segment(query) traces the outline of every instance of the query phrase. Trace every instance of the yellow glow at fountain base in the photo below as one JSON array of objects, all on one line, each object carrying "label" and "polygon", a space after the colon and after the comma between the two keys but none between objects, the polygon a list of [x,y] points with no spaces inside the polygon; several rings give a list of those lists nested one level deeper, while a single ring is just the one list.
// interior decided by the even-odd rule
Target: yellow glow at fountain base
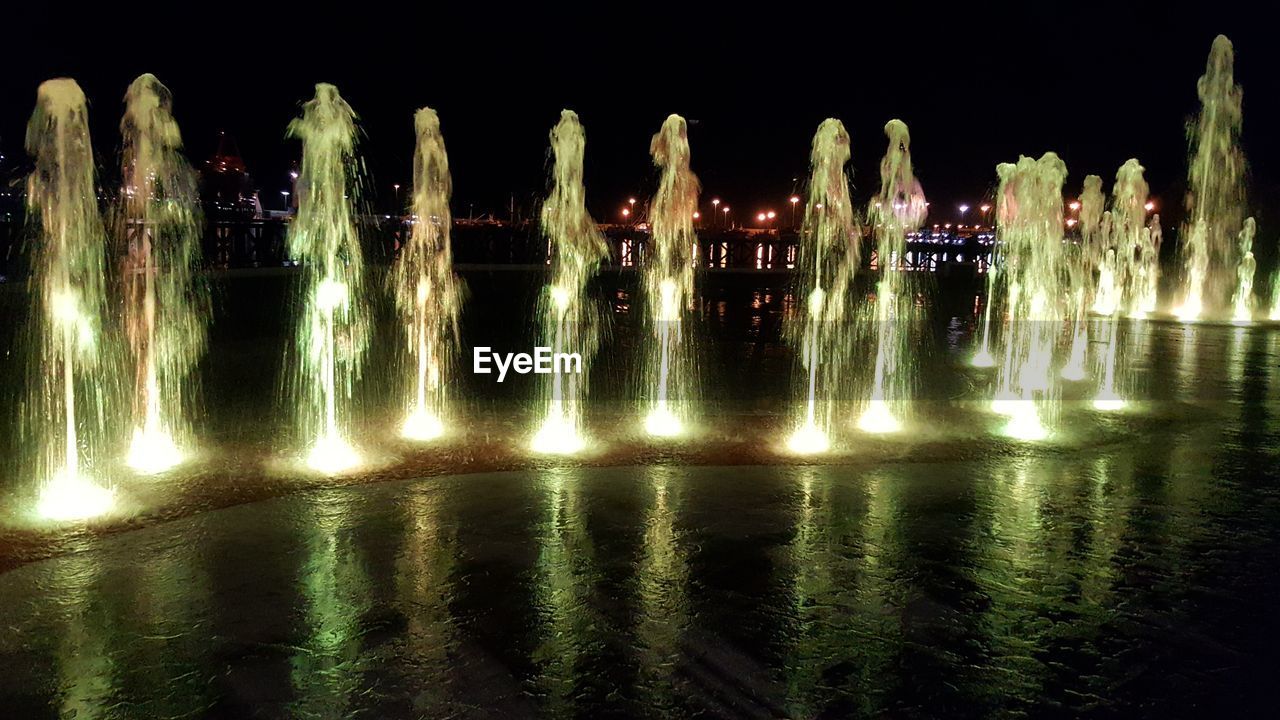
[{"label": "yellow glow at fountain base", "polygon": [[684,430],[682,421],[666,408],[657,408],[650,412],[645,421],[645,429],[650,436],[663,437],[673,437],[681,435]]},{"label": "yellow glow at fountain base", "polygon": [[1127,404],[1125,400],[1116,395],[1113,392],[1105,391],[1097,396],[1093,402],[1093,406],[1096,410],[1103,411],[1115,411],[1122,410]]},{"label": "yellow glow at fountain base", "polygon": [[307,466],[316,471],[330,475],[344,472],[358,467],[361,462],[361,457],[354,447],[344,438],[336,434],[322,437],[315,444],[309,452],[306,460]]},{"label": "yellow glow at fountain base", "polygon": [[974,356],[971,361],[972,366],[980,368],[987,368],[994,367],[995,363],[994,359],[989,350],[983,349]]},{"label": "yellow glow at fountain base", "polygon": [[817,454],[826,452],[829,448],[829,440],[825,432],[813,423],[807,422],[792,433],[787,442],[787,447],[790,452],[797,454]]},{"label": "yellow glow at fountain base", "polygon": [[1174,309],[1174,314],[1182,323],[1192,323],[1198,320],[1202,309],[1199,303],[1184,305]]},{"label": "yellow glow at fountain base", "polygon": [[1034,402],[1027,400],[1008,401],[1008,412],[1002,413],[1009,416],[1009,420],[1001,431],[1004,436],[1025,441],[1038,441],[1046,439],[1050,433],[1040,419]]},{"label": "yellow glow at fountain base", "polygon": [[444,434],[444,427],[440,418],[433,413],[422,409],[416,409],[406,417],[401,428],[401,436],[407,439],[419,441],[428,441],[438,438]]},{"label": "yellow glow at fountain base", "polygon": [[60,472],[41,491],[37,506],[37,512],[41,517],[52,520],[65,521],[86,519],[105,514],[114,506],[114,492],[80,476],[69,476],[64,472]]},{"label": "yellow glow at fountain base", "polygon": [[872,401],[868,408],[864,411],[857,423],[859,429],[864,432],[876,434],[886,434],[895,433],[901,430],[901,422],[897,419],[884,401]]},{"label": "yellow glow at fountain base", "polygon": [[574,425],[561,416],[549,416],[534,436],[531,442],[531,449],[535,452],[541,454],[573,454],[585,448],[587,442],[579,433]]},{"label": "yellow glow at fountain base", "polygon": [[162,429],[150,428],[136,428],[126,460],[129,467],[142,474],[157,474],[168,470],[182,463],[185,457],[169,433]]}]

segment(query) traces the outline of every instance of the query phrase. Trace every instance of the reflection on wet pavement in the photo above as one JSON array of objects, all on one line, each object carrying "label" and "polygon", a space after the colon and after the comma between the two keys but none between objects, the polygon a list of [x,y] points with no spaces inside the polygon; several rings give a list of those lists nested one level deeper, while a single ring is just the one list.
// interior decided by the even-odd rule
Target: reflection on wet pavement
[{"label": "reflection on wet pavement", "polygon": [[1280,491],[1254,469],[1275,459],[1249,433],[1272,434],[1270,418],[1244,417],[1225,438],[1220,427],[1062,456],[1013,456],[966,463],[896,463],[868,470],[837,466],[585,468],[456,476],[325,490],[215,511],[102,540],[89,550],[20,567],[1,576],[0,691],[11,717],[352,716],[502,717],[551,716],[991,716],[999,714],[1187,716],[1229,707],[1260,710],[1278,663],[1274,562],[1280,542]]}]

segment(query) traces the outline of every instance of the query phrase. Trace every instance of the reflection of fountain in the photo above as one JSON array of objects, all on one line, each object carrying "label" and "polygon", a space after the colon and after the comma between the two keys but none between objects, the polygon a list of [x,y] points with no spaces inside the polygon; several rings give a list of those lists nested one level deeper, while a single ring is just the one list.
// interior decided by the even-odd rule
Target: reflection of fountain
[{"label": "reflection of fountain", "polygon": [[697,209],[699,183],[691,168],[686,122],[679,115],[670,115],[650,144],[654,163],[662,170],[659,186],[653,202],[651,221],[651,250],[644,266],[644,284],[653,336],[656,342],[650,345],[645,374],[645,397],[649,405],[645,421],[646,432],[655,436],[673,436],[681,433],[693,398],[693,361],[685,315],[691,310],[696,250],[693,216]]},{"label": "reflection of fountain", "polygon": [[906,124],[896,119],[888,122],[884,129],[888,139],[888,147],[880,165],[881,183],[880,190],[868,213],[869,224],[876,239],[878,269],[881,276],[876,288],[873,316],[869,318],[877,338],[870,399],[858,421],[859,429],[874,433],[891,433],[900,429],[902,416],[911,393],[912,369],[905,367],[910,357],[909,343],[912,336],[912,320],[915,315],[914,298],[905,264],[906,233],[915,230],[923,221],[927,211],[923,192],[912,171],[909,133]]},{"label": "reflection of fountain", "polygon": [[191,371],[205,348],[209,310],[208,296],[195,274],[200,258],[200,223],[195,175],[181,154],[181,136],[170,111],[171,93],[153,76],[145,73],[132,83],[126,95],[126,111],[121,127],[124,140],[123,232],[129,244],[125,264],[125,318],[135,366],[134,407],[134,434],[127,460],[131,467],[143,472],[161,472],[183,461],[180,441],[187,432],[185,405]]},{"label": "reflection of fountain", "polygon": [[1256,225],[1253,216],[1244,220],[1244,225],[1239,235],[1238,243],[1240,260],[1237,272],[1237,284],[1233,299],[1233,321],[1237,324],[1247,324],[1252,322],[1253,306],[1253,284],[1256,271],[1256,261],[1252,252],[1253,241],[1256,231]]},{"label": "reflection of fountain", "polygon": [[1187,220],[1182,229],[1182,250],[1185,272],[1181,303],[1174,313],[1183,321],[1195,321],[1206,310],[1220,310],[1229,297],[1231,281],[1224,270],[1235,267],[1233,240],[1241,226],[1244,200],[1244,158],[1239,146],[1242,118],[1242,91],[1233,78],[1233,46],[1226,37],[1219,35],[1214,40],[1204,74],[1198,81],[1197,90],[1202,106],[1193,128],[1191,157],[1188,171]]},{"label": "reflection of fountain", "polygon": [[30,324],[31,373],[28,421],[36,444],[35,471],[43,483],[37,509],[42,516],[58,519],[85,518],[110,509],[114,493],[87,475],[85,462],[105,442],[107,411],[119,381],[110,365],[102,325],[107,304],[104,275],[104,231],[98,209],[85,98],[79,86],[68,78],[45,81],[38,89],[37,104],[27,128],[26,147],[35,160],[27,191],[29,213],[38,219],[39,239],[34,243],[33,276],[36,321]]},{"label": "reflection of fountain", "polygon": [[289,253],[304,264],[301,302],[303,309],[295,339],[298,359],[294,377],[294,406],[302,433],[313,443],[306,461],[313,469],[332,474],[356,467],[361,459],[346,437],[350,401],[360,370],[360,361],[367,344],[368,327],[363,294],[363,258],[355,223],[359,186],[355,153],[355,114],[333,85],[317,84],[315,97],[304,105],[302,117],[290,123],[289,134],[302,140],[298,211],[288,234]]},{"label": "reflection of fountain", "polygon": [[1003,249],[1001,276],[1007,289],[1007,326],[1002,336],[1004,346],[993,410],[1010,417],[1004,433],[1022,439],[1042,439],[1058,409],[1057,387],[1052,378],[1053,349],[1064,313],[1060,266],[1063,242],[1063,209],[1061,191],[1067,168],[1057,155],[1051,152],[1036,160],[1023,156],[1016,164],[1004,163],[997,167],[1000,182],[997,197],[997,220]]},{"label": "reflection of fountain", "polygon": [[840,120],[828,119],[821,123],[813,139],[811,154],[811,172],[800,240],[798,263],[798,284],[807,299],[787,321],[786,332],[791,342],[799,345],[801,359],[806,372],[806,399],[804,415],[788,441],[789,450],[800,453],[822,452],[828,448],[834,405],[846,397],[849,341],[847,314],[850,284],[858,266],[859,236],[853,213],[845,167],[851,156],[849,136]]},{"label": "reflection of fountain", "polygon": [[393,281],[396,305],[405,328],[413,379],[401,432],[404,437],[416,440],[430,440],[444,433],[446,389],[457,343],[460,294],[457,279],[453,272],[450,239],[452,220],[449,205],[451,182],[447,156],[436,111],[423,107],[415,113],[416,147],[414,162],[413,219],[412,230],[393,267]]},{"label": "reflection of fountain", "polygon": [[586,295],[586,286],[607,254],[607,246],[595,223],[586,210],[583,172],[585,133],[576,113],[565,109],[550,136],[555,161],[552,189],[541,211],[541,227],[549,242],[551,255],[551,282],[540,302],[541,332],[545,342],[549,341],[553,353],[578,353],[581,357],[581,374],[552,373],[550,388],[545,389],[545,418],[531,443],[536,452],[573,453],[585,446],[582,430],[583,407],[587,391],[586,374],[600,341],[599,317]]}]

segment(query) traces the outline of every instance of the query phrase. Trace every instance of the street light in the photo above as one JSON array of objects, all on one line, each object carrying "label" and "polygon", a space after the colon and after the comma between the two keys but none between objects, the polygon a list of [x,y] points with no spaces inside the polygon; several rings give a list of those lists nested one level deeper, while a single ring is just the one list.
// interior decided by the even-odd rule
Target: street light
[{"label": "street light", "polygon": [[962,218],[966,212],[970,209],[969,205],[965,204],[961,204],[957,207]]},{"label": "street light", "polygon": [[795,224],[795,215],[796,207],[801,198],[794,195],[789,198],[789,200],[791,207],[791,225],[794,226]]},{"label": "street light", "polygon": [[1073,201],[1067,206],[1073,211],[1078,211],[1082,204],[1078,201]]},{"label": "street light", "polygon": [[730,207],[726,205],[720,210],[723,214],[724,220],[724,227],[728,228],[729,224],[729,217]]},{"label": "street light", "polygon": [[1155,208],[1155,203],[1149,200],[1145,203],[1144,208],[1148,213],[1152,212]]},{"label": "street light", "polygon": [[[717,211],[721,202],[719,198],[713,198],[711,202],[713,206]],[[713,211],[713,218],[715,218],[714,210]]]},{"label": "street light", "polygon": [[288,191],[281,191],[281,193],[284,198],[284,204],[286,213],[289,209],[289,197],[291,193]]}]

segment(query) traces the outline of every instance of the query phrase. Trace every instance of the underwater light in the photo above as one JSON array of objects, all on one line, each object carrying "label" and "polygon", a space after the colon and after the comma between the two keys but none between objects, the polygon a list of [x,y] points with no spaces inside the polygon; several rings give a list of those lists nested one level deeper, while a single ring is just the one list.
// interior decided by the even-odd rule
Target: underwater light
[{"label": "underwater light", "polygon": [[1034,402],[1026,400],[1017,400],[1013,401],[1005,401],[1009,420],[1001,431],[1006,437],[1027,441],[1037,441],[1046,439],[1050,433],[1040,420]]},{"label": "underwater light", "polygon": [[581,451],[586,445],[586,441],[578,432],[575,426],[569,422],[561,415],[551,415],[544,422],[531,441],[531,448],[534,452],[542,454],[571,454]]},{"label": "underwater light", "polygon": [[826,452],[829,448],[829,439],[824,431],[811,422],[807,422],[792,433],[787,442],[787,447],[790,452],[798,454],[816,454]]},{"label": "underwater light", "polygon": [[1110,391],[1103,391],[1093,400],[1093,406],[1096,410],[1103,411],[1115,411],[1123,409],[1126,405],[1126,401]]},{"label": "underwater light", "polygon": [[327,474],[337,474],[354,468],[360,465],[361,457],[354,447],[344,438],[336,434],[332,434],[319,438],[308,454],[306,462],[311,469]]},{"label": "underwater light", "polygon": [[59,472],[41,491],[37,506],[37,512],[41,517],[52,520],[66,521],[92,518],[107,513],[114,505],[114,492],[78,475],[68,474],[65,470]]},{"label": "underwater light", "polygon": [[653,409],[646,418],[645,423],[646,432],[650,435],[660,437],[673,437],[682,434],[684,429],[682,421],[671,412],[666,406]]},{"label": "underwater light", "polygon": [[406,417],[401,427],[401,436],[407,439],[425,441],[436,439],[444,434],[444,425],[438,416],[422,408],[417,408]]},{"label": "underwater light", "polygon": [[901,423],[893,414],[889,408],[887,403],[881,400],[873,400],[860,417],[857,424],[860,430],[868,433],[879,434],[886,434],[898,432],[901,428]]},{"label": "underwater light", "polygon": [[134,470],[144,474],[154,474],[166,471],[182,463],[184,456],[169,433],[161,428],[135,428],[126,463]]},{"label": "underwater light", "polygon": [[994,359],[991,353],[988,349],[984,348],[977,353],[971,360],[972,367],[985,368],[994,367],[995,363]]}]

